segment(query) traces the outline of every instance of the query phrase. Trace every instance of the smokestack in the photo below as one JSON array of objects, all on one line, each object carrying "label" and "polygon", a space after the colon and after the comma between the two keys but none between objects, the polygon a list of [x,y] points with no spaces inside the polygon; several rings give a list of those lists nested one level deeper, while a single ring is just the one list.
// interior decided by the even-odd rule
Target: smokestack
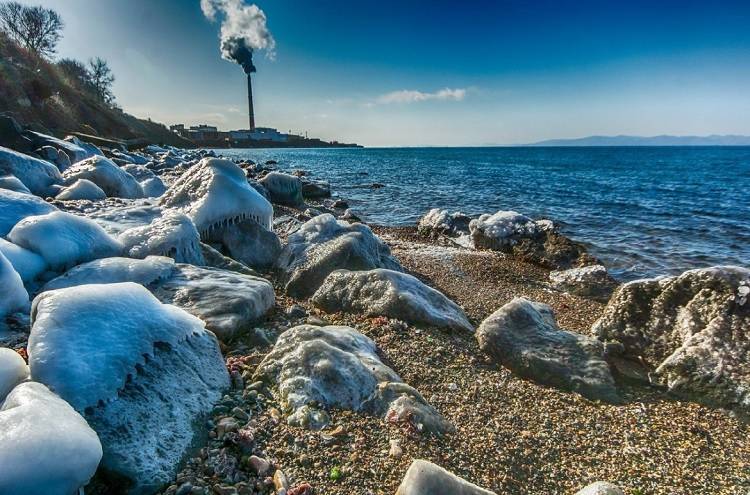
[{"label": "smokestack", "polygon": [[255,130],[255,125],[254,110],[253,101],[252,86],[251,73],[247,73],[248,102],[249,122],[249,127],[250,131]]}]

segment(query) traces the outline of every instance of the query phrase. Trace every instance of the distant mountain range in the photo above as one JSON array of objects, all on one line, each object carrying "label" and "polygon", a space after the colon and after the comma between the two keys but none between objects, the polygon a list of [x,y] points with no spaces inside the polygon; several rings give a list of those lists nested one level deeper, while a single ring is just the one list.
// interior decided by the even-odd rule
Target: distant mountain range
[{"label": "distant mountain range", "polygon": [[648,137],[619,135],[617,136],[591,136],[573,139],[552,139],[524,145],[525,146],[598,146],[750,146],[750,136],[732,135],[688,136],[676,136],[664,135]]}]

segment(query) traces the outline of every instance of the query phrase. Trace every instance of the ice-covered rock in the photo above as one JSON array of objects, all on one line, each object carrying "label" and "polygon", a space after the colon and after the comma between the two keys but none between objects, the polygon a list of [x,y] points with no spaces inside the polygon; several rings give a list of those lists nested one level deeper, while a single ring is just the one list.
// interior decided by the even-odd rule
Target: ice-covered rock
[{"label": "ice-covered rock", "polygon": [[416,458],[411,464],[397,490],[396,495],[495,495],[495,493],[481,488],[428,461]]},{"label": "ice-covered rock", "polygon": [[84,415],[101,440],[104,453],[101,466],[133,483],[130,493],[152,493],[175,476],[180,460],[184,456],[204,418],[229,384],[228,374],[215,337],[199,319],[174,306],[162,304],[142,286],[134,283],[87,285],[44,292],[35,298],[32,309],[32,326],[28,347],[31,378],[47,385]]},{"label": "ice-covered rock", "polygon": [[288,242],[281,254],[277,263],[285,283],[285,291],[293,297],[306,298],[314,293],[330,273],[338,269],[359,270],[369,270],[377,268],[385,268],[401,272],[401,265],[391,256],[390,249],[367,226],[358,223],[352,224],[337,220],[330,214],[324,214],[313,218],[304,224],[294,233],[288,237]]},{"label": "ice-covered rock", "polygon": [[44,291],[60,289],[90,284],[110,284],[126,282],[134,282],[148,288],[152,288],[171,277],[175,268],[175,263],[173,259],[161,256],[149,256],[144,259],[136,259],[120,257],[112,257],[100,259],[81,264],[72,268],[60,276],[48,282],[44,287]]},{"label": "ice-covered rock", "polygon": [[0,251],[0,320],[9,314],[27,310],[29,303],[29,296],[24,286],[21,278],[7,258]]},{"label": "ice-covered rock", "polygon": [[484,214],[470,222],[469,228],[475,247],[489,249],[504,250],[517,243],[522,239],[536,237],[546,228],[546,224],[541,224],[522,214],[512,211],[499,211],[491,215]]},{"label": "ice-covered rock", "polygon": [[471,221],[470,217],[460,212],[450,213],[448,210],[435,208],[429,211],[418,221],[418,230],[421,234],[433,236],[444,235],[451,237],[456,237],[469,234],[469,225]]},{"label": "ice-covered rock", "polygon": [[82,417],[67,403],[39,383],[27,382],[14,388],[0,408],[0,493],[7,494],[40,495],[71,495],[87,484],[95,472],[102,456],[102,447],[96,434]]},{"label": "ice-covered rock", "polygon": [[331,273],[311,298],[312,303],[328,312],[342,311],[370,316],[385,316],[402,320],[411,323],[473,332],[473,328],[462,309],[440,292],[426,285],[411,275],[387,269],[376,269],[367,271],[338,270]]},{"label": "ice-covered rock", "polygon": [[[72,135],[66,137],[60,144],[66,147],[62,148],[66,151],[74,149],[76,150],[76,159],[73,163],[95,156],[104,156],[103,151],[95,145],[89,142],[82,140],[76,136]],[[83,155],[77,150],[83,150],[84,154]],[[62,143],[68,143],[67,145],[63,145]],[[73,161],[72,156],[71,159]]]},{"label": "ice-covered rock", "polygon": [[0,254],[4,255],[24,282],[27,283],[35,279],[47,269],[47,265],[43,258],[37,254],[14,244],[4,239],[0,238]]},{"label": "ice-covered rock", "polygon": [[575,495],[625,495],[624,491],[618,486],[607,482],[599,481],[591,484],[578,491]]},{"label": "ice-covered rock", "polygon": [[57,210],[58,209],[36,196],[2,189],[0,189],[0,236],[4,236],[21,220],[27,217],[46,214]]},{"label": "ice-covered rock", "polygon": [[563,330],[558,327],[552,308],[545,304],[530,301],[523,298],[515,298],[485,319],[477,330],[476,335],[481,349],[518,375],[548,386],[574,391],[590,399],[616,403],[621,401],[608,365],[604,358],[604,345],[594,338]]},{"label": "ice-covered rock", "polygon": [[40,255],[52,270],[61,270],[91,260],[119,255],[122,250],[122,246],[119,242],[104,231],[100,226],[90,219],[59,211],[43,215],[26,217],[15,225],[6,238],[13,243]]},{"label": "ice-covered rock", "polygon": [[404,383],[394,371],[382,363],[377,355],[375,342],[350,327],[301,325],[290,329],[281,334],[271,352],[265,357],[256,370],[255,378],[277,384],[279,399],[286,413],[290,424],[308,427],[322,427],[326,422],[326,408],[341,408],[382,416],[393,422],[411,422],[418,430],[445,431],[451,428],[434,408],[428,404],[416,390]]},{"label": "ice-covered rock", "polygon": [[33,194],[40,196],[47,196],[50,192],[50,186],[63,183],[63,179],[59,171],[56,166],[46,161],[17,152],[11,149],[0,146],[0,175],[12,175],[19,179]]},{"label": "ice-covered rock", "polygon": [[180,264],[171,276],[156,286],[154,293],[162,302],[173,304],[183,309],[204,321],[207,328],[215,333],[220,339],[227,339],[243,329],[248,330],[251,324],[259,320],[274,306],[275,300],[273,286],[266,279],[225,270]]},{"label": "ice-covered rock", "polygon": [[70,185],[64,188],[55,198],[62,201],[77,200],[87,200],[94,201],[104,199],[107,197],[106,193],[98,186],[94,183],[86,179],[78,179]]},{"label": "ice-covered rock", "polygon": [[110,160],[102,156],[97,155],[86,159],[77,163],[66,170],[63,174],[66,184],[72,184],[79,179],[86,179],[92,182],[102,189],[108,197],[129,198],[131,199],[143,197],[143,191],[140,185],[133,176],[119,167]]},{"label": "ice-covered rock", "polygon": [[270,172],[259,181],[265,188],[269,194],[271,202],[291,206],[298,206],[304,203],[302,195],[302,184],[299,178],[291,175],[279,172]]},{"label": "ice-covered rock", "polygon": [[29,370],[25,361],[18,353],[11,349],[7,348],[0,348],[0,406],[8,394],[18,384],[28,379],[29,375]]},{"label": "ice-covered rock", "polygon": [[177,208],[190,217],[203,238],[207,238],[212,231],[246,219],[251,219],[269,231],[271,227],[273,209],[269,202],[248,184],[244,171],[231,161],[212,158],[205,158],[184,173],[161,197],[160,204],[165,207]]},{"label": "ice-covered rock", "polygon": [[144,258],[149,255],[169,256],[178,262],[199,265],[204,265],[205,261],[201,252],[200,239],[198,232],[190,218],[183,214],[176,211],[166,211],[163,216],[157,218],[147,225],[129,229],[119,235],[119,241],[124,245],[124,253],[128,256],[135,258]]},{"label": "ice-covered rock", "polygon": [[31,192],[18,178],[13,175],[2,175],[0,178],[0,189],[3,189],[27,194],[31,194]]},{"label": "ice-covered rock", "polygon": [[[159,206],[152,203],[150,199],[138,199],[134,200],[126,201],[122,204],[110,205],[101,205],[94,210],[86,213],[87,217],[93,220],[101,226],[112,235],[119,235],[131,228],[146,226],[164,214],[164,210]],[[115,200],[119,202],[124,200]]]},{"label": "ice-covered rock", "polygon": [[599,320],[594,324],[592,331],[601,341],[621,343],[625,358],[641,359],[655,371],[650,376],[655,383],[667,385],[672,392],[687,398],[750,413],[750,290],[750,270],[734,266],[720,266],[687,271],[678,276],[633,281],[620,286],[613,295]]},{"label": "ice-covered rock", "polygon": [[608,300],[617,283],[609,274],[603,265],[591,265],[583,267],[550,272],[549,277],[550,281],[555,288],[562,291],[581,296],[606,301]]},{"label": "ice-covered rock", "polygon": [[132,175],[140,183],[145,197],[160,197],[167,189],[163,181],[154,173],[149,169],[143,165],[134,163],[121,167],[121,168]]},{"label": "ice-covered rock", "polygon": [[265,269],[274,265],[277,260],[282,249],[281,243],[277,235],[272,231],[267,230],[252,220],[243,220],[214,232],[209,240],[220,242],[232,258],[248,266],[259,269]]},{"label": "ice-covered rock", "polygon": [[100,149],[92,144],[84,142],[73,136],[66,137],[64,140],[40,133],[32,131],[26,131],[25,135],[29,136],[33,141],[36,147],[52,147],[58,151],[58,156],[65,155],[69,160],[69,164],[77,162],[96,155],[103,155]]}]

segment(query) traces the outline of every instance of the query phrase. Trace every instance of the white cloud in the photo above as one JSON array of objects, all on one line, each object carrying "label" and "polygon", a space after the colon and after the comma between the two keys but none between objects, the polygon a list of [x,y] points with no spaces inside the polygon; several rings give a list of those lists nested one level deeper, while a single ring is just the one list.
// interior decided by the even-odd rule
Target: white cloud
[{"label": "white cloud", "polygon": [[461,101],[466,97],[467,90],[462,88],[453,89],[449,88],[445,88],[432,93],[413,90],[403,90],[391,92],[380,96],[376,101],[380,104],[403,103],[413,103],[431,100],[450,101]]}]

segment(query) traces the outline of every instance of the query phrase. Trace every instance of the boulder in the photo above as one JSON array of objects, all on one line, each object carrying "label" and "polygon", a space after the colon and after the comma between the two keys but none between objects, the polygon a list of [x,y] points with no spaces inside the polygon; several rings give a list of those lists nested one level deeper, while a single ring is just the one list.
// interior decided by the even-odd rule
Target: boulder
[{"label": "boulder", "polygon": [[44,215],[27,217],[17,223],[7,236],[8,240],[15,244],[40,255],[52,270],[62,270],[84,262],[96,259],[119,255],[122,250],[122,245],[95,222],[89,219],[60,211],[55,211]]},{"label": "boulder", "polygon": [[299,178],[291,175],[278,172],[270,172],[259,181],[265,188],[269,194],[271,202],[291,206],[301,206],[304,202],[302,192],[302,183]]},{"label": "boulder", "polygon": [[8,190],[4,189],[0,189],[0,228],[0,236],[6,236],[10,231],[18,222],[27,217],[46,214],[58,210],[54,206],[37,197],[32,195]]},{"label": "boulder", "polygon": [[46,161],[27,155],[17,152],[11,149],[0,146],[0,175],[12,175],[21,181],[26,188],[34,194],[40,196],[46,196],[50,193],[52,185],[63,183],[63,178],[56,166]]},{"label": "boulder", "polygon": [[733,266],[719,266],[688,271],[678,276],[633,281],[620,286],[610,300],[601,317],[593,326],[592,331],[601,341],[619,343],[624,357],[644,361],[653,371],[650,376],[653,382],[668,386],[672,392],[689,399],[750,413],[750,301],[750,270]]},{"label": "boulder", "polygon": [[4,239],[0,238],[0,254],[4,255],[19,275],[25,284],[37,278],[47,269],[47,265],[44,259],[40,255],[16,245]]},{"label": "boulder", "polygon": [[62,174],[66,184],[71,185],[79,179],[86,179],[92,182],[102,189],[108,197],[126,198],[131,199],[144,197],[142,188],[133,176],[123,170],[110,160],[102,156],[96,155],[74,164]]},{"label": "boulder", "polygon": [[445,235],[449,237],[456,237],[469,234],[469,225],[471,221],[470,217],[460,212],[450,213],[448,210],[435,208],[431,210],[421,218],[418,223],[418,232],[421,234],[431,236]]},{"label": "boulder", "polygon": [[29,375],[29,370],[27,365],[23,358],[14,350],[7,348],[0,348],[0,405],[10,391],[20,383],[28,379]]},{"label": "boulder", "polygon": [[7,258],[0,251],[0,323],[6,315],[27,310],[29,305],[29,296],[24,286],[21,278]]},{"label": "boulder", "polygon": [[72,268],[61,275],[44,284],[43,291],[47,291],[92,284],[111,284],[127,282],[133,282],[153,290],[158,284],[167,280],[172,277],[176,266],[173,259],[160,256],[149,256],[144,259],[136,259],[121,257],[110,257],[96,260],[81,264]]},{"label": "boulder", "polygon": [[381,362],[374,342],[352,328],[340,326],[324,326],[301,325],[290,329],[281,334],[271,352],[265,357],[256,370],[254,378],[278,385],[278,396],[290,424],[312,428],[319,428],[327,425],[328,417],[324,409],[337,408],[363,412],[383,417],[395,423],[408,423],[419,431],[423,430],[437,432],[449,431],[451,427],[417,391],[403,382],[394,371]]},{"label": "boulder", "polygon": [[150,255],[168,256],[178,262],[199,265],[206,264],[201,250],[200,239],[198,232],[190,218],[178,211],[168,211],[147,225],[128,229],[118,236],[119,241],[123,244],[125,255],[135,258],[144,258]]},{"label": "boulder", "polygon": [[105,199],[107,196],[105,192],[98,186],[94,183],[86,179],[78,179],[70,185],[62,190],[56,197],[57,200],[65,201],[74,200],[86,200],[93,201]]},{"label": "boulder", "polygon": [[266,269],[272,267],[277,260],[282,249],[281,243],[277,235],[272,231],[266,229],[253,220],[245,219],[218,231],[212,235],[210,240],[220,242],[232,258],[250,267],[258,269]]},{"label": "boulder", "polygon": [[100,149],[94,145],[82,141],[76,137],[70,136],[63,140],[42,133],[31,131],[25,131],[23,135],[32,140],[37,149],[47,146],[55,148],[58,152],[58,156],[65,155],[68,159],[69,164],[78,162],[96,155],[103,155]]},{"label": "boulder", "polygon": [[621,401],[608,365],[604,358],[604,345],[594,338],[559,329],[552,308],[545,304],[530,301],[523,298],[516,298],[485,319],[476,332],[480,348],[514,373],[542,384],[579,393],[588,399],[616,403]]},{"label": "boulder", "polygon": [[401,265],[391,256],[390,249],[367,226],[357,223],[353,224],[337,220],[330,214],[324,214],[313,218],[304,224],[294,233],[288,237],[288,242],[281,254],[277,263],[285,285],[285,290],[291,297],[306,298],[315,292],[329,274],[337,269],[360,270],[369,270],[377,268],[385,268],[401,272]]},{"label": "boulder", "polygon": [[623,490],[617,486],[611,483],[599,481],[588,485],[576,493],[575,495],[625,495]]},{"label": "boulder", "polygon": [[102,447],[97,435],[82,417],[71,406],[40,383],[27,382],[14,387],[0,408],[0,493],[32,495],[71,495],[87,484],[95,472],[102,456]]},{"label": "boulder", "polygon": [[0,189],[3,189],[26,194],[31,194],[31,191],[16,177],[12,175],[4,175],[0,177]]},{"label": "boulder", "polygon": [[609,274],[604,266],[596,264],[578,268],[550,272],[549,277],[552,286],[558,290],[585,297],[607,302],[617,284],[617,283]]},{"label": "boulder", "polygon": [[197,432],[229,383],[229,377],[215,337],[199,319],[174,306],[162,304],[142,286],[134,283],[87,285],[43,292],[33,302],[32,327],[28,345],[31,378],[47,385],[80,412],[99,436],[103,447],[102,467],[124,480],[121,485],[129,487],[129,493],[141,494],[152,493],[174,478],[181,460],[190,447]]},{"label": "boulder", "polygon": [[144,165],[132,163],[122,166],[121,168],[132,175],[140,184],[145,197],[160,197],[167,189],[163,181],[153,172]]},{"label": "boulder", "polygon": [[415,459],[411,464],[397,490],[396,495],[495,495],[494,492],[483,489],[428,461],[419,459]]},{"label": "boulder", "polygon": [[306,180],[302,181],[301,192],[303,198],[315,199],[322,198],[326,198],[331,196],[331,190],[330,183],[326,181],[318,181]]},{"label": "boulder", "polygon": [[462,309],[440,292],[427,286],[411,275],[387,269],[373,269],[375,270],[353,272],[348,270],[338,270],[331,273],[311,298],[312,303],[327,312],[341,311],[369,316],[384,316],[412,323],[470,332],[474,331]]}]

